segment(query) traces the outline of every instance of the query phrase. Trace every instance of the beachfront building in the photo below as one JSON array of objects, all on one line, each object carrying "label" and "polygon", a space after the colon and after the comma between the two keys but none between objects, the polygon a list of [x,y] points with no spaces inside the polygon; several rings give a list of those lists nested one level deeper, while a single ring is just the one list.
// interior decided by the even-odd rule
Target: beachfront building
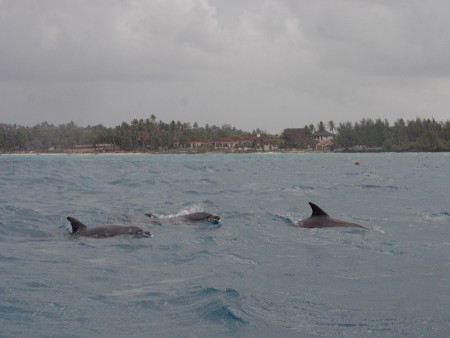
[{"label": "beachfront building", "polygon": [[190,141],[192,142],[187,142],[187,147],[193,149],[197,149],[207,145],[208,144],[207,142],[199,141]]},{"label": "beachfront building", "polygon": [[329,132],[324,130],[325,131],[318,131],[312,134],[312,138],[317,142],[324,141],[331,141],[333,140],[335,135]]},{"label": "beachfront building", "polygon": [[78,144],[80,145],[75,145],[70,149],[66,149],[65,152],[70,153],[90,153],[109,152],[113,152],[121,150],[119,149],[121,148],[114,144]]},{"label": "beachfront building", "polygon": [[284,130],[282,137],[288,146],[292,148],[300,148],[304,149],[305,148],[311,149],[316,145],[310,133],[303,128],[289,128]]},{"label": "beachfront building", "polygon": [[317,150],[326,151],[330,151],[333,146],[334,142],[334,134],[324,130],[325,131],[318,131],[312,134],[312,139],[313,137],[314,142],[316,142],[315,149]]},{"label": "beachfront building", "polygon": [[230,150],[232,151],[239,148],[243,150],[246,150],[253,147],[253,144],[255,139],[253,136],[243,137],[245,138],[237,137],[219,138],[211,140],[210,143],[215,150]]},{"label": "beachfront building", "polygon": [[311,134],[307,128],[288,128],[283,131],[282,138],[290,148],[296,148],[314,150],[329,150],[332,148],[334,141],[334,134],[327,131],[318,131]]}]

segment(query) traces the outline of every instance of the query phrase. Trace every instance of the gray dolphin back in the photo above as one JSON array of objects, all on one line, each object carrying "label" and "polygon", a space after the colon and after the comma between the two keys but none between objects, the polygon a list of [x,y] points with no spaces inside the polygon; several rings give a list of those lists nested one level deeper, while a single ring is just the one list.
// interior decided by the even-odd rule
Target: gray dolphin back
[{"label": "gray dolphin back", "polygon": [[68,218],[67,216],[68,221],[71,223],[72,231],[74,234],[82,232],[87,230],[87,226],[85,224],[74,218],[69,216]]},{"label": "gray dolphin back", "polygon": [[215,224],[219,223],[221,218],[219,216],[206,212],[200,211],[202,212],[195,212],[179,216],[159,218],[155,215],[150,213],[146,213],[145,215],[150,218],[152,223],[161,225],[164,224],[174,223],[178,224],[195,223],[204,223],[209,222]]},{"label": "gray dolphin back", "polygon": [[362,228],[367,229],[367,228],[359,224],[351,222],[330,217],[328,214],[315,204],[309,201],[312,211],[312,215],[305,220],[301,221],[298,225],[305,228],[318,228],[341,227],[347,227]]},{"label": "gray dolphin back", "polygon": [[312,215],[309,217],[329,217],[329,215],[319,207],[315,204],[311,202],[309,202],[310,207],[311,205],[312,211]]},{"label": "gray dolphin back", "polygon": [[220,217],[213,215],[207,212],[196,212],[182,216],[187,220],[192,221],[199,221],[218,220],[216,219],[220,220]]},{"label": "gray dolphin back", "polygon": [[123,235],[145,237],[152,237],[151,232],[145,231],[139,227],[130,225],[107,225],[91,228],[87,228],[87,226],[73,217],[67,217],[72,227],[72,234],[75,236],[91,237],[100,238],[104,238]]}]

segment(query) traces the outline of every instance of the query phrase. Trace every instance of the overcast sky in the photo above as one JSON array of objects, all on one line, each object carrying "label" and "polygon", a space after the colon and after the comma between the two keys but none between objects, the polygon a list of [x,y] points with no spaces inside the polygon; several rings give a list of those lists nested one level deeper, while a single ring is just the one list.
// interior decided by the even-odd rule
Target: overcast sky
[{"label": "overcast sky", "polygon": [[114,126],[134,118],[148,118],[152,114],[164,122],[176,121],[215,125],[229,124],[248,131],[257,128],[279,134],[283,129],[325,122],[359,121],[362,117],[387,118],[392,123],[397,119],[434,118],[439,121],[450,120],[450,0],[123,0],[0,0],[0,122],[33,125],[46,121],[55,124],[73,121],[81,126],[100,124]]}]

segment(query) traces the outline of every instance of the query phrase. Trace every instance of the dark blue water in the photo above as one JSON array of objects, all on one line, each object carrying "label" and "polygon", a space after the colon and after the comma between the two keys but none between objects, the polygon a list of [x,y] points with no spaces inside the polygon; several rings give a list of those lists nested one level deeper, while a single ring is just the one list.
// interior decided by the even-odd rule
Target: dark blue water
[{"label": "dark blue water", "polygon": [[[268,337],[449,337],[450,330],[450,154],[253,154],[249,155],[132,155],[0,156],[0,337],[146,337],[150,336],[181,337],[249,336]],[[65,220],[70,214],[89,225],[114,224],[139,225],[155,234],[153,238],[73,239],[68,234],[69,223]],[[371,230],[343,229],[303,229],[290,224],[310,215],[309,201],[315,202],[331,215],[363,224]],[[221,224],[175,225],[149,224],[143,213],[151,212],[163,217],[202,210],[222,216]],[[360,167],[353,164],[355,159],[362,161]]]}]

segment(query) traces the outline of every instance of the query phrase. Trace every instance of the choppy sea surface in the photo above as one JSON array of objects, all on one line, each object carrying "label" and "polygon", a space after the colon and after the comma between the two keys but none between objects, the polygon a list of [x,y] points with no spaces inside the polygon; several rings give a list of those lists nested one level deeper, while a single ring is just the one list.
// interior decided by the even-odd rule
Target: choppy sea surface
[{"label": "choppy sea surface", "polygon": [[[270,154],[151,155],[74,155],[0,156],[0,337],[390,337],[450,337],[450,153],[366,154]],[[76,217],[88,225],[121,224],[138,225],[153,233],[153,238],[116,237],[104,239],[72,238],[66,216]],[[310,216],[309,200],[316,203],[332,216],[362,224],[370,229],[307,229],[294,226],[296,222]],[[207,211],[222,216],[220,224],[151,224],[143,214],[150,212],[161,217],[177,216],[194,211]],[[356,158],[362,165],[353,165]]]}]

